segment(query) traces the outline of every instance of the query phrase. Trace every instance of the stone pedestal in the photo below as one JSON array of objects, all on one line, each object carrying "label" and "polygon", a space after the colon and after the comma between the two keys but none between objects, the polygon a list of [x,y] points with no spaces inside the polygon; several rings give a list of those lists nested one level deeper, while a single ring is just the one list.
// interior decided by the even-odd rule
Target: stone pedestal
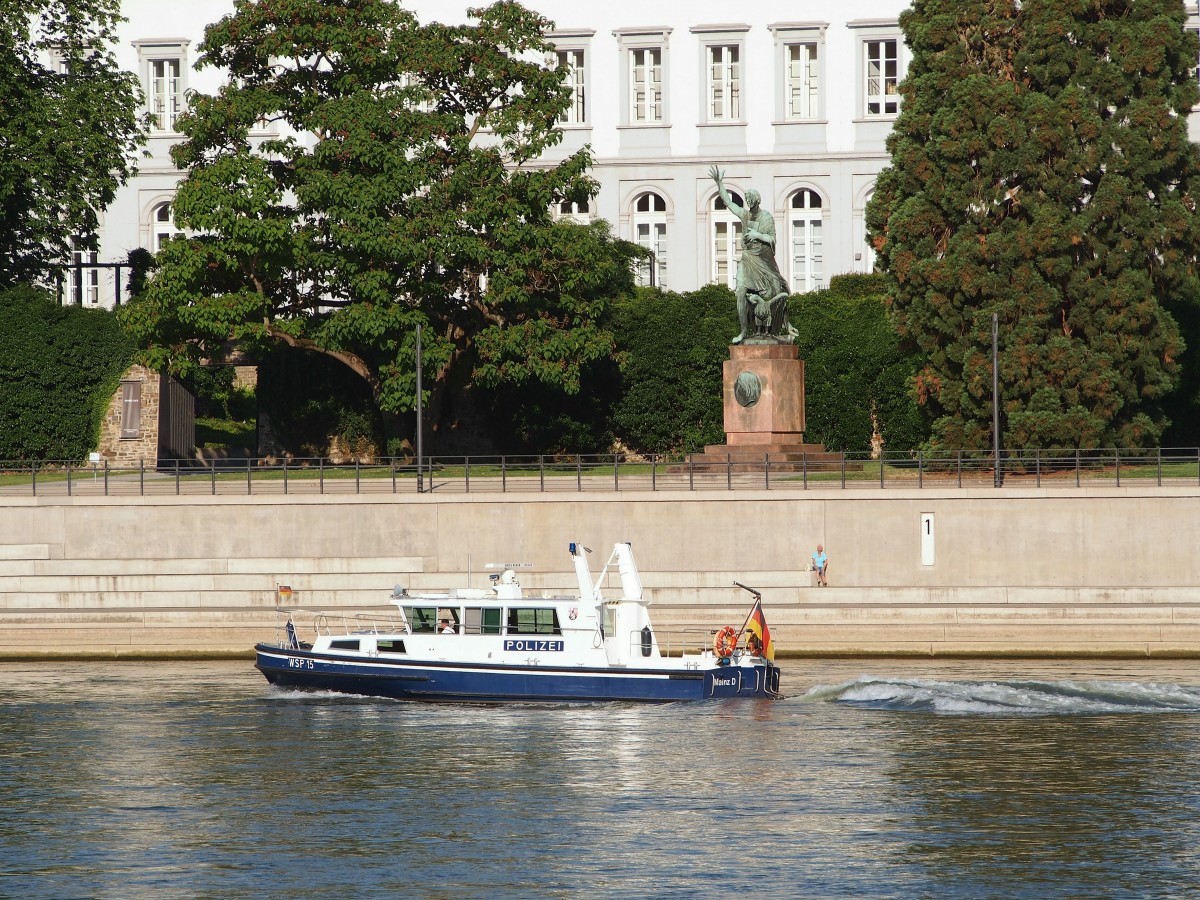
[{"label": "stone pedestal", "polygon": [[786,343],[732,345],[729,358],[723,365],[724,427],[727,439],[726,444],[706,446],[703,453],[689,456],[688,466],[700,469],[731,468],[735,471],[761,471],[768,462],[772,471],[828,470],[842,467],[842,454],[828,452],[823,445],[804,443],[805,417],[804,365],[795,345]]},{"label": "stone pedestal", "polygon": [[792,344],[731,345],[730,358],[723,365],[724,429],[730,446],[802,443],[805,424],[804,362],[798,358],[798,349]]}]

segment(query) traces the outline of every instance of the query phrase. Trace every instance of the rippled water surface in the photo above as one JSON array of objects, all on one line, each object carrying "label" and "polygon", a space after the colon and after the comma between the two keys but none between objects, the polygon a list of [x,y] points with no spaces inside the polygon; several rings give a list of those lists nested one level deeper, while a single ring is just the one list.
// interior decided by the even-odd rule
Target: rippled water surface
[{"label": "rippled water surface", "polygon": [[904,898],[1187,897],[1200,885],[1200,664],[839,661],[783,662],[786,700],[657,706],[453,707],[283,692],[269,688],[249,663],[0,664],[0,896],[63,898],[391,897],[900,897]]}]

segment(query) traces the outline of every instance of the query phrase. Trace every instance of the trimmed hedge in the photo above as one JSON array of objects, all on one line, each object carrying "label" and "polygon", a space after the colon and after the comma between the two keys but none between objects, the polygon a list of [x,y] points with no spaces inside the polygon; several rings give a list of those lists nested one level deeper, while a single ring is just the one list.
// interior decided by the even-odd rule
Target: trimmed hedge
[{"label": "trimmed hedge", "polygon": [[910,382],[924,357],[903,349],[888,320],[884,278],[880,275],[847,275],[834,277],[829,288],[791,298],[790,319],[798,331],[797,342],[801,359],[805,359],[806,405],[806,441],[824,444],[831,451],[869,452],[874,423],[879,429],[886,451],[907,451],[917,448],[929,437],[929,421],[910,391]]},{"label": "trimmed hedge", "polygon": [[47,292],[24,286],[0,292],[0,441],[0,459],[25,460],[82,461],[98,444],[101,424],[109,403],[133,359],[134,345],[110,311],[58,305]]},{"label": "trimmed hedge", "polygon": [[614,303],[612,329],[623,358],[621,395],[612,409],[613,428],[618,439],[633,451],[658,453],[701,450],[705,444],[723,443],[722,363],[728,356],[730,341],[738,332],[735,297],[727,287],[711,285],[686,294],[645,289]]},{"label": "trimmed hedge", "polygon": [[[637,452],[695,452],[707,444],[723,444],[722,363],[729,358],[730,341],[738,331],[734,293],[723,286],[711,285],[685,295],[646,289],[615,303],[612,327],[623,358],[621,395],[613,407],[613,426],[617,439]],[[797,345],[806,365],[806,442],[823,443],[831,450],[869,452],[875,416],[887,450],[912,450],[928,438],[928,421],[910,394],[909,383],[921,356],[903,350],[888,320],[883,275],[837,275],[828,289],[790,298],[789,317],[798,330]]]}]

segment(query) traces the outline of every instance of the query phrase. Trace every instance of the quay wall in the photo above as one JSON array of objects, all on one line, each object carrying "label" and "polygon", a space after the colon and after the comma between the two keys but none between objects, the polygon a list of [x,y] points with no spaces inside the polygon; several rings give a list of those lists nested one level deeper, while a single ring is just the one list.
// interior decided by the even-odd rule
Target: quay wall
[{"label": "quay wall", "polygon": [[[782,655],[1021,655],[1200,656],[1200,486],[1115,487],[773,492],[632,492],[548,494],[86,497],[3,497],[0,508],[0,658],[246,654],[254,642],[275,635],[278,585],[292,587],[292,604],[310,610],[383,608],[394,583],[415,590],[487,585],[488,563],[529,563],[518,575],[528,593],[574,591],[566,544],[573,539],[590,546],[593,574],[603,566],[615,541],[631,541],[658,629],[740,624],[750,601],[734,580],[762,591],[769,622]],[[819,541],[830,555],[829,589],[816,588],[806,562]]]}]

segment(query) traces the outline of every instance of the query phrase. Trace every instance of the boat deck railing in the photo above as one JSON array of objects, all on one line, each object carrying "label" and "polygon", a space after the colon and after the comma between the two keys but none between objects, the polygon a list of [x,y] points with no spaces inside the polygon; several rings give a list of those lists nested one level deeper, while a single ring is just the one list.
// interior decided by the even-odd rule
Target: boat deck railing
[{"label": "boat deck railing", "polygon": [[[679,629],[661,630],[655,629],[653,634],[658,644],[660,654],[665,657],[677,657],[701,654],[711,648],[715,629]],[[642,637],[639,633],[635,632],[630,635],[629,651],[632,659],[642,655],[643,646]]]},{"label": "boat deck railing", "polygon": [[[403,612],[394,613],[332,612],[313,612],[313,630],[318,637],[337,635],[376,634],[435,633],[437,629],[410,629]],[[676,628],[663,630],[653,629],[652,636],[662,657],[678,657],[700,655],[711,649],[716,629]],[[629,658],[635,660],[644,655],[643,650],[649,646],[640,631],[629,633],[627,650]],[[482,626],[457,623],[456,634],[499,635],[507,633],[502,629],[487,625]],[[286,647],[284,619],[293,620],[305,610],[296,609],[279,610],[282,617],[279,626],[279,644]],[[592,629],[563,629],[581,631]],[[526,632],[517,636],[528,637]]]},{"label": "boat deck railing", "polygon": [[314,631],[319,636],[327,636],[335,634],[386,634],[404,633],[408,631],[407,621],[402,613],[392,612],[388,613],[316,613],[314,621]]}]

